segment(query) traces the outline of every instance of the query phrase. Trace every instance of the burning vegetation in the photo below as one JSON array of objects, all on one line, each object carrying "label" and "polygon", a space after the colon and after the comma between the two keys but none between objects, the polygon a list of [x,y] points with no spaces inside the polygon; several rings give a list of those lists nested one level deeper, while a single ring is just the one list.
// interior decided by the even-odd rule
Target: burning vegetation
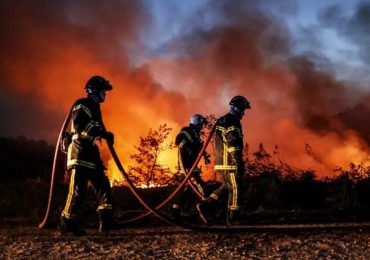
[{"label": "burning vegetation", "polygon": [[[227,102],[232,96],[240,94],[247,96],[254,108],[247,114],[243,127],[250,151],[258,150],[260,143],[272,151],[269,166],[272,162],[282,172],[302,172],[296,169],[310,169],[318,178],[333,177],[345,169],[352,162],[367,169],[370,161],[369,136],[369,94],[364,85],[353,78],[345,79],[339,78],[329,60],[319,53],[295,53],[291,32],[283,21],[265,10],[257,3],[241,1],[219,1],[215,4],[206,4],[190,18],[192,23],[184,22],[183,30],[146,56],[145,43],[141,40],[142,34],[151,36],[154,17],[144,2],[111,2],[91,1],[77,4],[66,1],[58,1],[54,3],[44,0],[36,5],[23,1],[1,3],[0,14],[3,20],[0,32],[4,39],[0,44],[0,75],[1,81],[0,110],[4,112],[0,120],[0,136],[25,135],[29,138],[46,139],[49,143],[55,140],[61,123],[72,101],[83,95],[83,85],[90,76],[96,74],[105,76],[114,86],[102,108],[107,128],[116,134],[115,146],[124,165],[132,165],[132,172],[143,171],[135,167],[140,157],[130,157],[140,152],[136,142],[150,130],[165,123],[174,130],[167,136],[167,143],[174,139],[174,135],[187,121],[191,114],[197,113],[221,115],[227,108]],[[339,20],[350,28],[351,33],[346,35],[361,43],[367,39],[367,21],[364,16],[370,8],[369,4],[359,4],[352,17],[343,20],[334,12],[322,16],[322,27],[336,28]],[[162,151],[157,165],[165,165],[163,174],[176,172],[177,156],[175,150]],[[103,149],[103,156],[115,181],[119,183],[124,181],[114,173],[114,166],[106,149]],[[209,18],[217,22],[208,24]],[[254,164],[248,160],[247,167]],[[148,185],[150,181],[140,180]]]},{"label": "burning vegetation", "polygon": [[[331,173],[325,172],[317,172],[317,169],[311,168],[306,169],[293,166],[284,160],[284,154],[280,149],[278,145],[275,145],[273,151],[269,153],[261,142],[257,150],[250,152],[248,143],[245,143],[243,154],[245,165],[245,177],[255,177],[268,174],[276,175],[281,181],[304,180],[316,180],[326,182],[332,182],[338,179],[346,178],[351,181],[355,182],[370,178],[370,166],[363,162],[358,163],[350,162],[345,166],[336,166],[331,169]],[[140,138],[140,144],[134,146],[138,152],[129,156],[135,160],[135,166],[128,165],[129,174],[133,182],[138,186],[143,188],[150,187],[171,185],[175,184],[180,175],[178,166],[172,169],[168,166],[167,156],[163,156],[163,153],[172,153],[177,160],[177,149],[172,142],[168,139],[171,134],[172,129],[165,124],[159,126],[157,130],[150,129],[146,136]],[[315,153],[315,149],[309,143],[302,143],[302,150],[304,150],[305,156],[319,165],[323,165],[322,159]],[[219,181],[220,178],[213,169],[213,165],[205,165],[201,163],[201,168],[203,172],[202,177],[207,181]],[[201,133],[203,140],[207,137],[217,119],[214,115],[207,115],[207,124]],[[111,179],[113,185],[124,185],[124,181],[118,181],[122,179],[119,172],[113,168],[109,168]],[[214,140],[212,137],[208,150],[212,155],[214,150]],[[159,161],[160,157],[164,158],[164,162]],[[321,167],[320,169],[328,170]]]},{"label": "burning vegetation", "polygon": [[[281,153],[277,146],[270,154],[261,143],[258,150],[248,153],[248,145],[245,150],[246,170],[243,180],[245,187],[243,195],[245,208],[251,223],[259,223],[270,222],[313,221],[353,219],[363,220],[370,217],[369,191],[370,187],[370,168],[363,165],[350,164],[348,169],[339,168],[334,169],[335,176],[318,179],[314,170],[303,170],[290,166],[281,159]],[[17,208],[7,207],[4,212],[0,211],[0,215],[4,218],[17,214],[18,218],[24,217],[28,222],[39,221],[40,216],[44,211],[47,196],[49,177],[54,148],[45,142],[35,142],[24,138],[12,139],[0,138],[1,158],[4,172],[11,172],[15,174],[5,176],[5,182],[8,188],[1,194],[5,205],[17,205]],[[149,167],[143,167],[142,176],[131,170],[131,176],[137,186],[145,188],[140,191],[154,205],[164,200],[178,183],[175,171],[163,176],[163,165],[152,164],[156,161],[153,159],[144,161]],[[113,187],[118,217],[123,220],[132,217],[128,212],[142,208],[121,181]],[[59,163],[58,168],[56,194],[56,205],[63,205],[64,195],[68,188],[61,173],[66,165]],[[149,131],[148,135],[142,138],[143,142],[150,144],[145,151],[154,151],[158,144],[155,140],[148,141],[150,136],[155,139],[161,137],[164,144],[162,132],[168,133],[169,128],[163,125],[158,129]],[[84,215],[94,223],[93,215],[95,202],[93,191],[89,189],[87,203],[82,211]],[[207,189],[213,190],[218,186],[217,177],[213,173],[208,176]],[[38,195],[33,199],[25,201],[23,197],[28,191]],[[54,208],[52,214],[52,218],[57,219],[60,215],[60,208]],[[36,163],[34,156],[36,151],[40,155]],[[188,205],[189,215],[194,207]],[[32,167],[28,167],[26,162],[33,162]],[[25,193],[19,194],[20,188]],[[139,162],[136,166],[141,170]],[[220,208],[221,216],[224,209]],[[156,180],[162,181],[157,185]],[[30,207],[34,210],[30,214]],[[142,152],[135,155],[147,153]]]}]

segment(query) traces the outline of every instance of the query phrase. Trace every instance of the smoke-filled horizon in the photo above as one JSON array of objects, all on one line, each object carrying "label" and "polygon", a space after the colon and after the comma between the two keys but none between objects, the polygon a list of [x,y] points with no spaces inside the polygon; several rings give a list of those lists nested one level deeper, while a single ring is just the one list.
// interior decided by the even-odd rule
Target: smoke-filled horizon
[{"label": "smoke-filled horizon", "polygon": [[[1,21],[0,64],[0,136],[14,136],[23,135],[30,138],[44,139],[54,142],[66,113],[76,99],[84,96],[83,86],[89,77],[97,74],[105,77],[113,84],[113,91],[107,93],[107,100],[102,106],[104,120],[107,127],[116,134],[116,147],[124,163],[130,163],[129,156],[141,136],[164,123],[173,128],[171,139],[187,123],[190,116],[195,113],[222,115],[228,112],[228,102],[234,95],[244,95],[250,100],[252,107],[243,119],[244,137],[253,152],[261,142],[269,151],[278,146],[282,159],[296,167],[316,170],[320,176],[330,175],[335,166],[347,166],[350,162],[369,163],[370,156],[369,117],[370,98],[366,75],[369,21],[366,14],[370,11],[370,4],[362,3],[348,16],[341,6],[329,6],[318,13],[317,33],[311,28],[299,38],[306,43],[305,51],[297,52],[297,38],[283,19],[254,1],[205,1],[200,5],[192,6],[193,10],[167,39],[151,45],[150,41],[158,30],[154,28],[156,18],[151,5],[146,1],[35,1],[1,1],[0,6]],[[344,59],[339,63],[326,56],[322,46],[317,43],[322,29],[334,31],[337,36],[356,45],[356,53],[348,53],[348,65]],[[176,164],[176,153],[168,153],[161,157],[161,162],[172,167]],[[355,54],[363,71],[351,66]],[[177,19],[173,12],[168,19]],[[311,147],[308,153],[306,143]]]}]

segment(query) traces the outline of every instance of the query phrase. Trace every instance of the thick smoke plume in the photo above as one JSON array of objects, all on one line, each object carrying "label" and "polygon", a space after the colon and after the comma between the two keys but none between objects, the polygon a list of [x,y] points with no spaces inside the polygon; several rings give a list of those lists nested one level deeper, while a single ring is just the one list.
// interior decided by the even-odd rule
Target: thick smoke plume
[{"label": "thick smoke plume", "polygon": [[[369,156],[368,139],[362,126],[362,132],[357,126],[362,124],[356,120],[367,116],[356,108],[369,95],[349,81],[340,81],[324,62],[319,63],[317,57],[297,56],[292,53],[289,31],[281,21],[251,3],[246,4],[241,1],[224,2],[210,5],[203,10],[204,18],[199,20],[204,21],[210,13],[217,16],[218,20],[223,22],[209,29],[202,24],[195,26],[193,30],[182,38],[174,40],[173,47],[178,53],[187,50],[188,55],[184,55],[177,59],[159,59],[152,61],[151,66],[158,80],[169,83],[182,82],[184,95],[190,88],[197,91],[192,94],[207,97],[207,104],[218,116],[225,112],[227,102],[229,97],[240,93],[250,98],[252,103],[252,110],[248,112],[244,123],[246,140],[256,148],[261,141],[272,150],[276,143],[280,148],[286,161],[298,167],[316,169],[321,176],[332,174],[332,169],[336,166],[344,166],[352,161],[356,163],[368,162]],[[316,160],[305,151],[305,144],[309,144],[322,160]],[[359,112],[363,116],[351,117]],[[179,45],[182,50],[176,50]],[[194,46],[198,47],[194,53]],[[320,59],[325,61],[325,56]],[[219,104],[224,104],[221,108]]]},{"label": "thick smoke plume", "polygon": [[[102,107],[107,127],[116,133],[117,140],[116,145],[123,161],[127,163],[132,147],[149,128],[155,128],[164,122],[174,128],[174,133],[187,123],[189,116],[194,113],[222,115],[228,111],[228,102],[231,97],[239,94],[247,96],[252,104],[252,110],[248,111],[244,122],[245,139],[253,150],[262,142],[270,149],[278,145],[286,161],[298,167],[317,169],[321,175],[329,175],[336,165],[343,166],[352,161],[357,163],[368,160],[369,148],[365,130],[358,128],[363,113],[369,113],[365,103],[363,109],[358,109],[359,102],[365,102],[367,94],[347,82],[339,81],[327,66],[320,66],[312,57],[292,55],[290,34],[285,24],[252,1],[225,1],[211,2],[187,20],[183,32],[166,44],[158,53],[166,52],[173,55],[153,55],[144,65],[134,66],[133,57],[144,52],[146,45],[140,40],[145,33],[151,30],[152,17],[146,2],[132,1],[23,1],[1,1],[0,6],[0,31],[2,38],[0,45],[0,109],[9,112],[0,118],[0,135],[12,136],[22,134],[30,137],[54,140],[64,116],[75,99],[83,96],[83,85],[91,75],[99,74],[109,79],[114,87]],[[176,163],[176,154],[171,153],[160,159],[173,167]],[[305,150],[307,143],[320,160],[315,160]],[[210,16],[215,22],[211,24],[205,22]]]}]

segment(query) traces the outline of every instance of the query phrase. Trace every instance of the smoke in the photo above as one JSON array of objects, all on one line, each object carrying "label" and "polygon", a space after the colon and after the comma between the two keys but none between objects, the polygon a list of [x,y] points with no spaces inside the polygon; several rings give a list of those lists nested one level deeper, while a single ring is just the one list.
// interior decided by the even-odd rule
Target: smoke
[{"label": "smoke", "polygon": [[[172,51],[179,47],[182,54],[178,59],[158,58],[150,63],[156,79],[170,85],[180,81],[184,95],[191,90],[192,96],[206,99],[202,107],[195,102],[194,107],[221,115],[227,111],[227,103],[230,97],[237,94],[245,95],[251,100],[252,110],[248,111],[244,122],[245,138],[255,149],[261,141],[272,149],[277,143],[285,155],[285,160],[298,167],[313,168],[319,171],[319,175],[330,175],[335,166],[344,166],[350,162],[367,162],[369,158],[369,147],[363,131],[355,128],[362,122],[353,122],[355,118],[349,123],[339,114],[345,110],[347,116],[368,94],[349,81],[338,80],[327,58],[307,55],[297,56],[291,50],[293,45],[289,31],[284,23],[252,2],[222,1],[215,5],[209,5],[202,10],[203,16],[197,21],[206,21],[210,13],[214,15],[220,23],[210,28],[201,22],[188,34],[173,41]],[[305,142],[311,146],[322,160],[313,160],[305,150]]]},{"label": "smoke", "polygon": [[339,112],[344,110],[352,105],[356,103],[356,93],[352,95],[353,89],[344,82],[341,82],[335,79],[334,75],[328,71],[322,70],[320,71],[314,63],[306,57],[295,57],[290,60],[291,68],[296,80],[296,88],[294,92],[294,96],[297,109],[298,116],[304,125],[316,132],[322,132],[333,131],[335,127],[331,125],[333,116]]},{"label": "smoke", "polygon": [[[84,95],[83,87],[89,76],[97,74],[106,77],[113,84],[113,91],[108,93],[107,100],[102,106],[106,126],[116,134],[116,147],[124,163],[129,162],[129,155],[140,136],[164,123],[174,128],[172,139],[181,126],[186,124],[191,114],[200,113],[221,116],[227,112],[229,99],[235,95],[244,95],[251,101],[252,107],[243,120],[245,139],[254,150],[262,141],[267,149],[278,145],[286,160],[298,167],[315,168],[327,175],[337,165],[343,166],[350,162],[366,161],[369,153],[364,130],[356,129],[363,116],[351,117],[351,112],[368,110],[353,110],[361,102],[367,100],[367,93],[353,86],[351,82],[338,80],[330,67],[330,62],[316,57],[294,55],[292,51],[292,38],[284,21],[275,16],[255,1],[220,1],[204,4],[186,20],[175,37],[153,51],[143,64],[135,65],[135,59],[147,51],[148,45],[142,41],[144,34],[152,35],[153,18],[146,2],[136,1],[36,1],[0,1],[0,31],[2,38],[0,45],[0,108],[7,113],[0,118],[0,135],[24,135],[51,141],[55,139],[64,116],[75,99]],[[176,155],[168,153],[161,163],[174,164]],[[321,160],[315,160],[306,153],[307,143]],[[357,17],[357,12],[354,17],[348,19],[348,24],[359,24]],[[335,9],[328,18],[336,21],[337,13]],[[324,21],[327,26],[333,26],[333,22]]]},{"label": "smoke", "polygon": [[[0,121],[0,136],[4,137],[9,137],[26,136],[30,138],[39,139],[44,136],[47,137],[51,135],[56,137],[58,134],[58,130],[56,126],[61,126],[62,122],[57,119],[65,116],[63,112],[56,109],[45,109],[37,100],[37,96],[35,99],[35,94],[20,95],[16,93],[11,93],[4,89],[0,89],[0,108],[1,114]],[[55,115],[55,117],[51,117],[51,115]]]},{"label": "smoke", "polygon": [[[107,106],[108,113],[118,115],[123,112],[126,116],[131,109],[137,114],[147,100],[148,104],[142,111],[141,120],[137,120],[136,115],[122,119],[122,124],[132,128],[134,123],[144,121],[146,117],[144,110],[148,109],[152,113],[159,111],[169,111],[167,104],[154,105],[162,98],[177,102],[177,97],[167,96],[166,92],[161,90],[161,86],[153,81],[149,71],[143,66],[138,68],[132,67],[129,55],[133,55],[140,48],[139,33],[145,32],[145,25],[150,23],[150,17],[141,1],[80,1],[76,3],[72,1],[16,1],[1,1],[1,24],[0,31],[3,38],[0,44],[0,70],[1,86],[14,99],[25,100],[28,107],[27,113],[38,115],[41,109],[52,111],[50,117],[58,117],[56,121],[62,121],[64,115],[75,99],[83,95],[83,86],[89,77],[96,74],[105,76],[114,84],[114,96],[118,96],[115,106]],[[1,104],[16,113],[19,106],[3,103]],[[40,115],[32,118],[35,125],[42,123],[42,111]],[[39,136],[49,140],[55,138],[55,132]],[[38,136],[31,127],[25,131],[25,135]],[[28,116],[18,116],[19,123]],[[11,132],[12,124],[9,123],[7,132]],[[17,131],[19,126],[15,125],[13,131]]]},{"label": "smoke", "polygon": [[[103,75],[113,84],[113,91],[107,94],[107,101],[102,106],[104,120],[108,129],[116,134],[116,148],[125,166],[129,161],[129,156],[133,151],[133,145],[137,143],[139,137],[147,132],[149,127],[155,128],[161,123],[166,122],[176,126],[176,122],[183,117],[181,109],[173,109],[184,107],[187,100],[173,91],[167,91],[158,83],[153,80],[150,71],[146,65],[132,66],[132,60],[143,47],[139,40],[152,21],[144,2],[137,1],[61,1],[1,1],[0,6],[0,32],[3,39],[0,44],[0,70],[1,102],[0,107],[2,111],[0,133],[7,136],[23,135],[39,139],[44,139],[54,143],[66,113],[75,100],[85,95],[83,88],[87,79],[94,75]],[[102,154],[109,167],[110,175],[115,175],[115,169],[107,151],[103,145]],[[171,155],[169,164],[175,160],[175,156]]]},{"label": "smoke", "polygon": [[361,2],[357,7],[353,15],[351,16],[345,16],[344,11],[340,6],[336,5],[330,6],[324,10],[322,12],[319,16],[322,26],[333,29],[340,35],[358,47],[357,53],[355,53],[356,57],[358,58],[367,65],[369,65],[370,59],[370,55],[369,53],[370,49],[369,45],[370,41],[369,29],[370,21],[370,2]]}]

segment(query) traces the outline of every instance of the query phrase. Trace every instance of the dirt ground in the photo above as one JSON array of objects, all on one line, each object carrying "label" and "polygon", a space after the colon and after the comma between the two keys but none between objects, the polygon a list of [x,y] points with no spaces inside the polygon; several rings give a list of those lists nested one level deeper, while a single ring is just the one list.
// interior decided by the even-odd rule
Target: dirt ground
[{"label": "dirt ground", "polygon": [[112,232],[106,236],[100,234],[95,230],[88,230],[88,235],[81,237],[65,236],[61,237],[56,230],[41,230],[35,227],[1,227],[0,232],[0,259],[63,259],[67,258],[111,259],[123,258],[128,259],[219,259],[271,258],[314,259],[320,258],[331,259],[370,259],[370,231],[358,229],[349,230],[303,231],[287,232],[283,231],[273,232],[245,232],[226,234],[228,233],[203,233],[168,227],[142,228],[130,228]]}]

